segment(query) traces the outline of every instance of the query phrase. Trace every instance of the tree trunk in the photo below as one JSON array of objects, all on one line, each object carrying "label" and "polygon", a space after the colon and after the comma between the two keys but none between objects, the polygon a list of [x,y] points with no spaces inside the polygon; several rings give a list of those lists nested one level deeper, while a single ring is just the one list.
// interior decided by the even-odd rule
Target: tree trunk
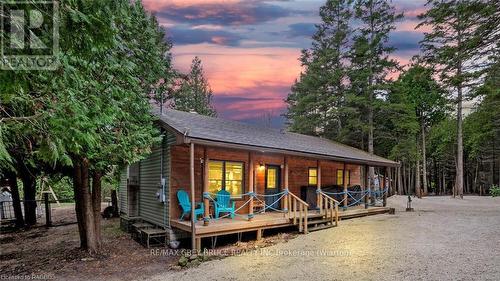
[{"label": "tree trunk", "polygon": [[[459,196],[463,199],[463,139],[463,135],[462,128],[463,124],[462,115],[462,86],[460,82],[457,88],[457,164],[456,169],[455,190],[456,190],[455,194]],[[457,72],[457,76],[461,78],[462,72],[462,64],[460,54],[459,55],[459,60]],[[459,30],[458,39],[458,46],[461,47],[461,33]]]},{"label": "tree trunk", "polygon": [[15,218],[16,218],[15,225],[18,228],[24,227],[24,221],[20,199],[20,195],[18,186],[17,181],[17,177],[15,173],[16,172],[9,172],[7,175],[10,184],[12,197],[13,206]]},{"label": "tree trunk", "polygon": [[416,196],[420,198],[422,197],[421,190],[420,173],[420,163],[418,159],[417,159],[415,171],[415,192]]},{"label": "tree trunk", "polygon": [[[89,160],[84,158],[79,160],[75,166],[75,174],[74,176],[75,180],[74,184],[75,194],[75,199],[80,201],[75,204],[75,209],[77,213],[78,226],[80,234],[81,248],[88,251],[91,254],[98,254],[100,247],[100,238],[97,233],[94,215],[93,197],[90,191],[89,184]],[[100,180],[99,185],[98,189],[100,189]]]},{"label": "tree trunk", "polygon": [[82,171],[81,164],[78,160],[74,160],[75,164],[74,167],[73,182],[75,202],[75,210],[77,218],[78,226],[80,241],[80,246],[83,250],[87,248],[87,241],[85,229],[85,222],[83,218],[83,194],[81,190],[82,182]]},{"label": "tree trunk", "polygon": [[98,252],[98,243],[95,230],[94,215],[93,213],[92,198],[89,186],[89,166],[88,159],[83,159],[81,167],[82,167],[82,185],[80,186],[83,200],[82,205],[83,213],[83,217],[87,241],[87,250],[90,254],[94,254]]},{"label": "tree trunk", "polygon": [[24,199],[24,203],[25,221],[26,225],[30,226],[35,225],[37,221],[36,216],[36,209],[37,205],[36,198],[36,179],[31,173],[28,169],[21,164],[24,168],[22,170],[21,175],[21,179],[23,183]]},{"label": "tree trunk", "polygon": [[423,184],[423,195],[426,196],[427,196],[428,191],[427,180],[427,173],[426,150],[426,144],[425,129],[425,125],[423,120],[421,120],[421,127],[422,147],[422,164]]},{"label": "tree trunk", "polygon": [[101,186],[102,172],[96,172],[93,174],[92,185],[92,202],[94,221],[94,225],[95,233],[98,249],[100,249],[101,245],[101,215],[100,217],[101,211]]}]

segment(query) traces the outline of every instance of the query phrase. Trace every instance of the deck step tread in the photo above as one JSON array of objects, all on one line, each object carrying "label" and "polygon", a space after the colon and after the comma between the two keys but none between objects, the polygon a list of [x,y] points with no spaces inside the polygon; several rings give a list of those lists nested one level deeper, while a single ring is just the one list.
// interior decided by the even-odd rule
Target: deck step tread
[{"label": "deck step tread", "polygon": [[332,224],[324,224],[326,225],[321,225],[314,227],[312,227],[308,228],[309,233],[310,232],[317,231],[330,228],[334,227],[334,225]]},{"label": "deck step tread", "polygon": [[323,219],[308,220],[308,225],[316,224],[320,224],[329,223],[332,221],[329,219],[321,218]]}]

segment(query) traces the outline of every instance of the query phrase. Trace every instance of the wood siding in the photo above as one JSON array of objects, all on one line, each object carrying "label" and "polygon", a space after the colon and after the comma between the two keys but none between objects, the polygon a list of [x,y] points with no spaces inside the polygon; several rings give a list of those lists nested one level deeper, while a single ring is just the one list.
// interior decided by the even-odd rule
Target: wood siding
[{"label": "wood siding", "polygon": [[[264,194],[265,184],[265,168],[260,168],[260,164],[264,165],[275,165],[281,167],[281,189],[283,189],[285,155],[277,154],[251,152],[242,150],[198,146],[195,146],[195,202],[202,202],[203,198],[203,160],[206,149],[207,157],[211,160],[217,160],[236,161],[244,163],[244,189],[243,193],[248,192],[249,176],[249,158],[251,153],[253,158],[256,181],[255,182],[255,192],[258,194]],[[190,189],[189,166],[189,147],[186,145],[176,145],[171,147],[171,151],[170,212],[171,217],[175,219],[180,216],[180,207],[176,195],[178,190],[182,189],[189,193]],[[318,166],[318,160],[310,158],[291,156],[286,156],[289,166],[289,191],[300,197],[300,190],[302,186],[308,186],[308,168]],[[328,186],[337,184],[336,181],[337,169],[343,169],[343,163],[321,160],[319,162],[322,168],[321,177],[322,186]],[[350,171],[351,177],[351,181],[350,186],[361,184],[360,171],[360,165],[355,165],[347,164],[346,169]],[[245,202],[246,199],[236,200],[236,209]],[[244,207],[239,213],[248,213],[248,208]]]}]

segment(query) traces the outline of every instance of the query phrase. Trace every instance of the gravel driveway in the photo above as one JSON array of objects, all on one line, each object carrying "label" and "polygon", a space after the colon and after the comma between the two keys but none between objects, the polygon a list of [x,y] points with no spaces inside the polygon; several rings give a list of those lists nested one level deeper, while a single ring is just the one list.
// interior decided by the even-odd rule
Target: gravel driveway
[{"label": "gravel driveway", "polygon": [[336,280],[500,280],[500,198],[468,196],[463,200],[446,197],[430,197],[422,199],[413,199],[414,212],[405,212],[406,197],[396,196],[389,198],[389,206],[396,207],[396,215],[387,214],[343,221],[337,227],[302,235],[286,243],[279,244],[248,254],[207,262],[198,267],[182,271],[166,273],[151,277],[155,280]]}]

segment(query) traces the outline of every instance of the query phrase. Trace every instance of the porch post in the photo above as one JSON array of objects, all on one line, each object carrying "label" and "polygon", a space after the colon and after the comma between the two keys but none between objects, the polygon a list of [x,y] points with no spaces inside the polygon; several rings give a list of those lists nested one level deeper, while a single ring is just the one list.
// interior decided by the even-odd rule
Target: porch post
[{"label": "porch post", "polygon": [[190,142],[190,184],[191,206],[191,234],[192,250],[196,252],[197,246],[196,234],[195,225],[196,221],[195,212],[195,174],[194,169],[195,171],[194,158],[194,143]]},{"label": "porch post", "polygon": [[370,184],[371,186],[370,180],[369,169],[368,165],[365,165],[364,167],[365,185],[366,191],[367,193],[364,198],[365,208],[366,210],[368,207],[369,198],[371,195],[371,191]]},{"label": "porch post", "polygon": [[204,226],[210,225],[209,224],[209,203],[210,205],[209,198],[204,194],[208,193],[209,189],[209,160],[206,146],[204,149],[204,161],[203,178],[204,182],[203,183],[203,192],[204,212]]},{"label": "porch post", "polygon": [[252,219],[254,215],[254,200],[253,202],[254,196],[253,194],[254,190],[254,166],[252,154],[253,153],[249,152],[249,183],[248,192],[250,193],[249,204],[248,216],[248,220],[252,220]]},{"label": "porch post", "polygon": [[343,182],[344,198],[343,197],[344,208],[347,208],[348,206],[348,202],[347,185],[347,181],[346,168],[346,164],[344,161],[343,166]]},{"label": "porch post", "polygon": [[322,209],[322,199],[319,193],[321,190],[321,167],[319,159],[317,162],[317,204],[316,209],[319,209],[320,213]]},{"label": "porch post", "polygon": [[[386,172],[384,178],[384,190],[386,185],[387,185],[387,192],[384,192],[383,197],[383,206],[385,207],[387,204],[387,198],[388,194],[391,189],[390,173],[391,171],[390,167],[386,167]],[[386,182],[387,180],[387,184]]]},{"label": "porch post", "polygon": [[[289,173],[288,166],[288,160],[286,155],[284,158],[284,186],[287,191],[289,189],[288,174]],[[285,214],[290,214],[291,209],[290,211],[288,204],[289,195],[287,193],[283,198],[283,206],[284,204],[283,210]]]}]

